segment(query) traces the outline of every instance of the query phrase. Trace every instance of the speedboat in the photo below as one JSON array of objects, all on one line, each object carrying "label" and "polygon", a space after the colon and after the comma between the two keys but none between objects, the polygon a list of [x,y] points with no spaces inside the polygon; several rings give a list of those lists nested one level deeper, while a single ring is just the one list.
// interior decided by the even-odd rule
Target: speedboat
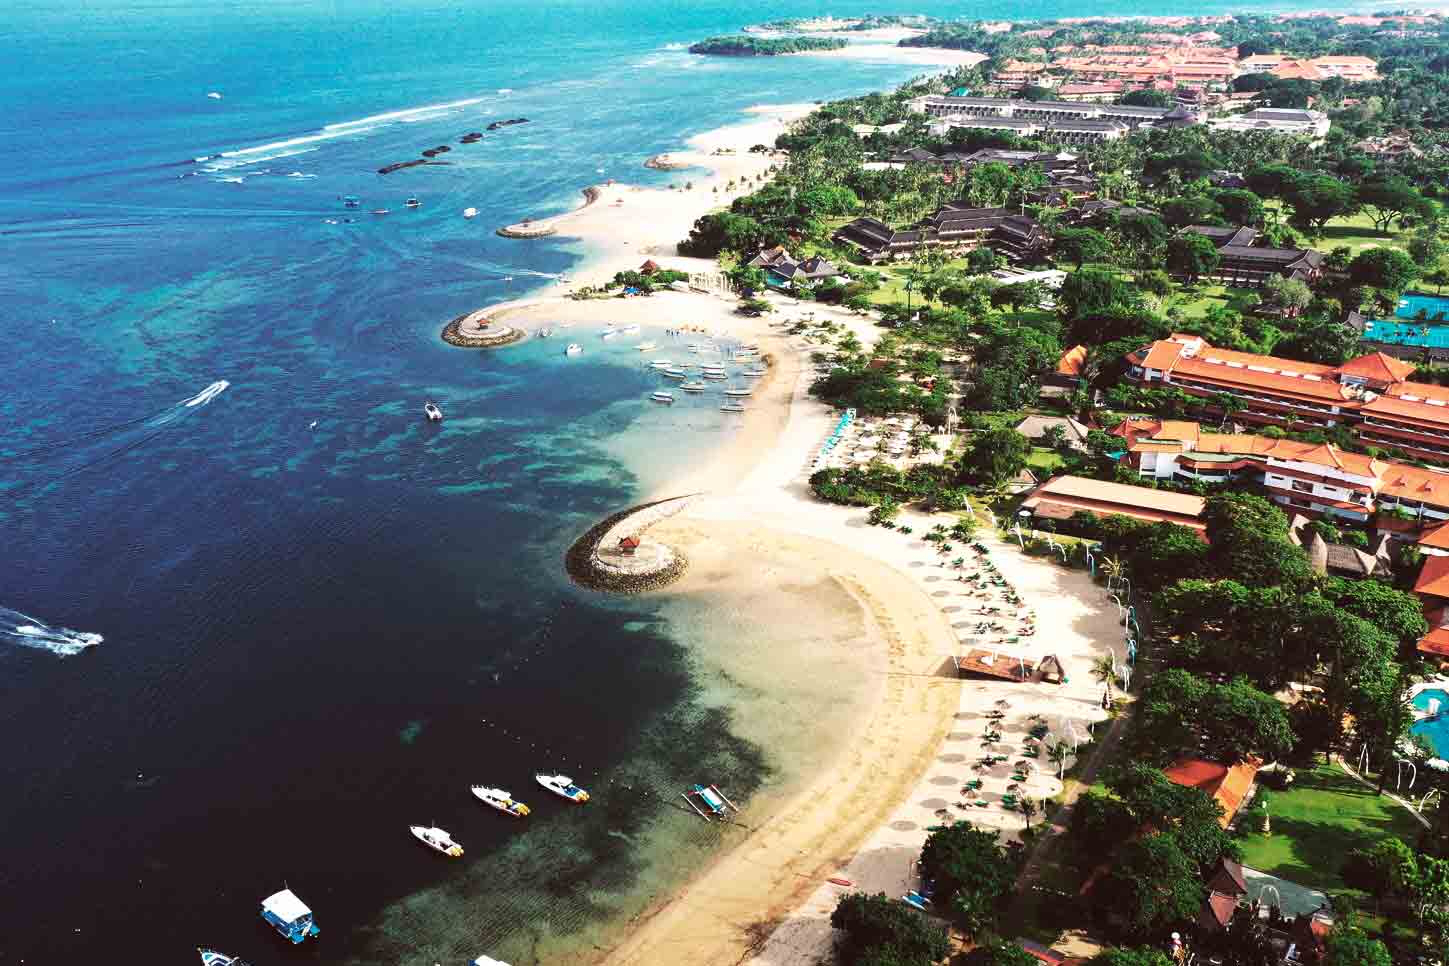
[{"label": "speedboat", "polygon": [[239,957],[235,957],[213,950],[198,947],[198,952],[203,966],[251,966],[246,961]]},{"label": "speedboat", "polygon": [[438,852],[453,858],[461,857],[464,853],[462,848],[445,830],[435,827],[410,826],[409,830],[419,841]]},{"label": "speedboat", "polygon": [[300,944],[308,938],[320,934],[311,910],[289,889],[284,889],[262,900],[261,915],[281,935],[294,944]]},{"label": "speedboat", "polygon": [[568,356],[572,356],[580,354],[583,352],[582,346],[577,343],[571,343],[566,347],[565,354]]},{"label": "speedboat", "polygon": [[530,809],[524,804],[514,800],[509,792],[501,789],[482,786],[472,786],[471,791],[479,800],[501,812],[516,817],[524,817],[530,813]]},{"label": "speedboat", "polygon": [[475,207],[468,207],[463,210],[462,214],[465,219],[470,219],[476,217],[478,213],[478,209]]},{"label": "speedboat", "polygon": [[425,417],[432,422],[441,422],[443,419],[443,414],[437,405],[431,401],[427,401],[424,406]]},{"label": "speedboat", "polygon": [[752,395],[752,390],[748,388],[738,388],[733,387],[724,389],[724,395],[734,397],[743,397]]},{"label": "speedboat", "polygon": [[703,382],[695,380],[691,380],[685,382],[680,385],[680,389],[687,392],[702,392],[707,388],[707,384]]},{"label": "speedboat", "polygon": [[372,210],[372,214],[380,216],[389,214],[390,210],[386,208],[381,208]]},{"label": "speedboat", "polygon": [[421,204],[420,200],[415,197],[409,197],[405,202],[405,207],[412,209],[419,208]]},{"label": "speedboat", "polygon": [[546,789],[570,801],[581,804],[589,801],[589,793],[575,785],[570,777],[559,775],[550,775],[538,774],[534,776],[537,782]]},{"label": "speedboat", "polygon": [[745,413],[746,407],[739,403],[735,402],[726,402],[720,406],[720,412],[733,413]]},{"label": "speedboat", "polygon": [[653,391],[650,397],[652,401],[665,404],[671,404],[676,400],[672,393],[665,391]]},{"label": "speedboat", "polygon": [[641,352],[647,352],[652,351],[658,347],[656,342],[649,341],[641,343],[634,348]]}]

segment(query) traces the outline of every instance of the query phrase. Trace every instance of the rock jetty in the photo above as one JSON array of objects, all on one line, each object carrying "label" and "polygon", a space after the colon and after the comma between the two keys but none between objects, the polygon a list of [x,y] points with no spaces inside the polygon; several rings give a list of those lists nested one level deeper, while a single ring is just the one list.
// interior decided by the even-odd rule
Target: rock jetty
[{"label": "rock jetty", "polygon": [[692,165],[675,159],[670,154],[666,153],[653,156],[644,162],[644,166],[652,169],[665,171],[686,169]]},{"label": "rock jetty", "polygon": [[645,531],[651,526],[686,509],[700,494],[691,494],[647,503],[614,514],[594,526],[575,542],[565,554],[565,567],[572,580],[582,586],[592,589],[617,593],[637,593],[660,589],[677,580],[687,568],[687,558],[679,550],[648,538]]},{"label": "rock jetty", "polygon": [[521,329],[492,322],[487,313],[494,309],[486,308],[454,318],[443,328],[441,336],[444,341],[454,346],[468,348],[494,348],[514,343],[523,339],[526,333]]},{"label": "rock jetty", "polygon": [[[568,216],[571,212],[552,218],[536,220],[527,218],[519,222],[496,229],[495,233],[502,237],[520,239],[539,238],[557,234],[557,221]],[[590,186],[583,189],[584,202],[576,211],[582,210],[597,202],[602,195],[602,186]]]}]

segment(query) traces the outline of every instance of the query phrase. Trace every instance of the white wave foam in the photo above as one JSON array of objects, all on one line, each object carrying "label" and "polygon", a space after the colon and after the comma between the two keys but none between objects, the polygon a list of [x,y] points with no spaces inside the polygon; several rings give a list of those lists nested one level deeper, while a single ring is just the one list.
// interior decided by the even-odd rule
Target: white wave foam
[{"label": "white wave foam", "polygon": [[227,171],[279,159],[312,153],[319,149],[313,147],[305,147],[295,150],[282,151],[272,154],[266,154],[258,156],[251,156],[238,151],[239,156],[229,153],[217,156],[211,160],[203,170],[210,172]]},{"label": "white wave foam", "polygon": [[297,179],[314,179],[319,176],[313,173],[305,173],[301,171],[292,171],[287,174],[287,177]]},{"label": "white wave foam", "polygon": [[514,89],[510,88],[501,88],[497,90],[497,94],[510,94],[514,92]]},{"label": "white wave foam", "polygon": [[37,619],[7,608],[0,607],[0,638],[25,646],[48,650],[60,656],[72,656],[101,643],[104,639],[100,633],[82,632],[63,627],[48,625]]},{"label": "white wave foam", "polygon": [[665,44],[662,49],[672,51],[685,50],[688,48],[689,44],[681,42],[679,43],[673,43]]},{"label": "white wave foam", "polygon": [[351,130],[356,127],[400,120],[420,114],[441,112],[482,103],[487,98],[477,97],[450,102],[378,114],[355,120],[334,123],[324,126],[323,131]]}]

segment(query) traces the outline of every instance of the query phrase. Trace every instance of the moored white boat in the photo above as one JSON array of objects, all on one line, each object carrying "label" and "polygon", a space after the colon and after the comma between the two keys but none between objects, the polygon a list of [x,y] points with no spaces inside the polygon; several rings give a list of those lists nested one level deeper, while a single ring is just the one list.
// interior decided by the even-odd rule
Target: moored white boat
[{"label": "moored white boat", "polygon": [[619,329],[620,334],[636,334],[642,331],[642,327],[638,324],[629,324]]},{"label": "moored white boat", "polygon": [[245,960],[239,957],[234,957],[214,950],[198,947],[198,952],[203,966],[251,966]]},{"label": "moored white boat", "polygon": [[479,210],[475,207],[468,207],[463,210],[462,214],[465,219],[471,219],[477,216]]},{"label": "moored white boat", "polygon": [[589,801],[589,793],[574,784],[571,778],[561,775],[554,775],[536,774],[535,779],[541,786],[559,796],[579,804]]},{"label": "moored white boat", "polygon": [[464,853],[462,847],[443,829],[434,827],[410,826],[409,830],[419,841],[438,852],[453,858],[461,857]]},{"label": "moored white boat", "polygon": [[745,406],[737,402],[727,401],[720,406],[720,411],[728,413],[743,413],[747,410]]},{"label": "moored white boat", "polygon": [[681,390],[687,392],[701,392],[707,389],[707,384],[703,382],[690,380],[685,382],[680,385]]},{"label": "moored white boat", "polygon": [[661,370],[661,374],[667,378],[676,379],[682,379],[686,378],[687,374],[683,369],[674,367]]},{"label": "moored white boat", "polygon": [[443,414],[437,405],[431,401],[426,401],[424,407],[424,412],[427,419],[432,422],[441,422],[443,419]]},{"label": "moored white boat", "polygon": [[643,352],[648,352],[658,348],[657,343],[650,341],[646,341],[635,346],[636,350]]},{"label": "moored white boat", "polygon": [[743,388],[732,387],[724,389],[724,395],[734,397],[744,397],[752,395],[752,390],[748,388]]},{"label": "moored white boat", "polygon": [[261,915],[277,932],[294,944],[298,944],[310,937],[321,934],[315,922],[312,911],[289,889],[284,889],[262,900]]},{"label": "moored white boat", "polygon": [[723,380],[728,378],[727,373],[717,370],[706,369],[701,372],[702,377],[711,380]]},{"label": "moored white boat", "polygon": [[742,375],[746,377],[755,378],[763,377],[768,374],[768,370],[756,367],[743,370]]},{"label": "moored white boat", "polygon": [[652,368],[662,370],[672,368],[673,364],[671,360],[665,359],[654,359],[648,364]]},{"label": "moored white boat", "polygon": [[472,786],[471,791],[479,800],[499,811],[514,817],[524,817],[531,813],[528,806],[513,799],[510,793],[501,789],[482,786]]},{"label": "moored white boat", "polygon": [[673,394],[666,391],[656,391],[651,393],[650,397],[652,401],[665,404],[672,404],[675,400]]},{"label": "moored white boat", "polygon": [[580,354],[583,352],[582,346],[577,343],[571,343],[566,347],[565,354],[568,356],[572,356]]}]

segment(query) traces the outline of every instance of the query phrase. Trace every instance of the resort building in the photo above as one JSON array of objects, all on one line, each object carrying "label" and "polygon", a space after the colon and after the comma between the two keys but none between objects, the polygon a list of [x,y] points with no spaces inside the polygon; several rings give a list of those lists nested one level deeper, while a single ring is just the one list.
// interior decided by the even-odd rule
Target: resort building
[{"label": "resort building", "polygon": [[1239,287],[1261,287],[1267,279],[1276,276],[1299,280],[1311,285],[1321,279],[1325,255],[1312,249],[1264,247],[1256,244],[1260,239],[1259,231],[1249,227],[1224,227],[1193,225],[1182,230],[1207,237],[1217,247],[1220,258],[1219,265],[1209,278],[1227,285]]},{"label": "resort building", "polygon": [[[1124,462],[1144,477],[1162,481],[1219,483],[1248,481],[1262,486],[1268,498],[1296,514],[1330,517],[1367,525],[1382,511],[1405,510],[1418,522],[1412,529],[1436,528],[1449,519],[1449,473],[1394,460],[1348,452],[1331,444],[1304,442],[1239,433],[1204,432],[1199,424],[1191,421],[1125,420],[1111,432],[1127,441]],[[1349,571],[1361,570],[1364,562],[1338,558],[1328,564]]]},{"label": "resort building", "polygon": [[1226,829],[1248,797],[1262,762],[1255,759],[1228,765],[1200,758],[1188,758],[1180,760],[1164,770],[1164,774],[1173,784],[1202,791],[1220,806],[1222,814],[1219,820],[1221,826]]},{"label": "resort building", "polygon": [[1065,520],[1080,512],[1085,512],[1097,517],[1120,515],[1149,522],[1169,522],[1195,529],[1200,535],[1206,528],[1200,520],[1205,501],[1200,497],[1149,488],[1066,475],[1053,477],[1033,490],[1022,503],[1022,509],[1028,511],[1036,520]]},{"label": "resort building", "polygon": [[796,260],[782,245],[759,253],[746,264],[752,267],[758,267],[765,271],[767,284],[776,287],[784,287],[797,282],[813,286],[820,281],[842,275],[834,265],[821,256],[813,256],[802,261]]},{"label": "resort building", "polygon": [[929,130],[934,136],[945,136],[954,130],[982,130],[1005,131],[1020,137],[1064,144],[1090,144],[1117,140],[1129,133],[1131,128],[1120,121],[1104,119],[1070,119],[1055,121],[1040,121],[1029,118],[1009,117],[952,115],[931,123]]},{"label": "resort building", "polygon": [[1267,73],[1282,79],[1298,79],[1319,81],[1334,77],[1340,77],[1351,82],[1375,81],[1379,79],[1376,61],[1369,57],[1336,55],[1309,59],[1292,58],[1281,54],[1263,54],[1242,58],[1237,63],[1238,74]]},{"label": "resort building", "polygon": [[1014,213],[1008,208],[970,208],[963,202],[951,202],[941,208],[936,214],[913,228],[899,231],[874,218],[861,217],[843,226],[833,234],[833,241],[855,247],[868,261],[877,262],[910,256],[922,248],[944,248],[954,252],[964,252],[985,245],[1014,261],[1031,259],[1041,254],[1049,246],[1049,237],[1040,224],[1030,217]]},{"label": "resort building", "polygon": [[1094,121],[1108,121],[1120,123],[1129,130],[1159,121],[1171,112],[1170,108],[1144,107],[1110,104],[1096,104],[1059,101],[1029,101],[1017,99],[946,95],[927,95],[910,100],[909,107],[912,111],[941,119],[1007,119],[1027,121],[1042,127],[1056,127],[1067,122]]},{"label": "resort building", "polygon": [[1449,387],[1407,381],[1415,366],[1382,353],[1370,353],[1336,367],[1218,349],[1194,335],[1176,334],[1128,355],[1127,379],[1147,385],[1162,384],[1203,399],[1206,412],[1222,413],[1221,400],[1230,398],[1232,419],[1248,423],[1319,428],[1348,423],[1364,444],[1401,450],[1414,458],[1449,463]]},{"label": "resort building", "polygon": [[1307,136],[1317,139],[1326,136],[1331,125],[1328,115],[1319,111],[1299,109],[1258,108],[1247,112],[1210,120],[1207,125],[1214,130],[1246,132],[1251,131],[1266,131],[1272,133]]}]

